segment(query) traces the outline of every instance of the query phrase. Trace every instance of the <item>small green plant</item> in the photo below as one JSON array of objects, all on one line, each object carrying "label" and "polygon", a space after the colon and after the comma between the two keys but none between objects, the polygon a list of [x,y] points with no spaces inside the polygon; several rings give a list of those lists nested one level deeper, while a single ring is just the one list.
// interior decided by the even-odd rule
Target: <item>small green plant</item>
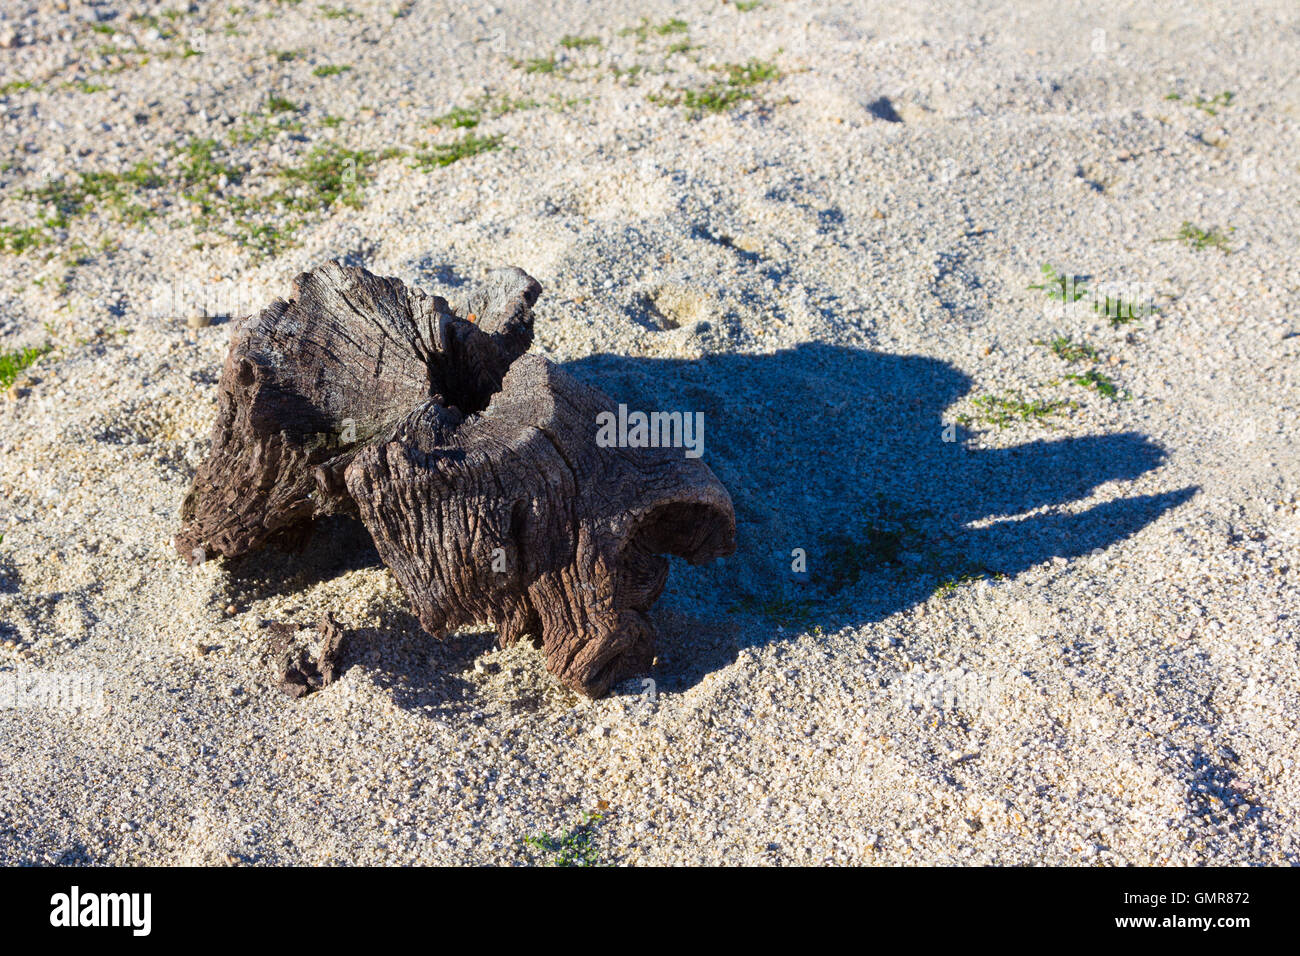
[{"label": "small green plant", "polygon": [[144,53],[144,49],[140,47],[123,47],[112,44],[103,44],[97,48],[96,52],[101,56],[106,57],[126,57]]},{"label": "small green plant", "polygon": [[349,65],[342,65],[326,64],[315,67],[312,72],[314,76],[321,77],[327,77],[339,75],[349,71],[353,68]]},{"label": "small green plant", "polygon": [[479,109],[456,107],[446,113],[430,121],[430,125],[438,127],[447,127],[461,129],[470,129],[476,127],[482,119],[482,111]]},{"label": "small green plant", "polygon": [[946,578],[935,589],[935,595],[945,599],[953,597],[958,591],[962,585],[973,583],[983,580],[989,575],[985,573],[963,573]]},{"label": "small green plant", "polygon": [[1107,375],[1095,369],[1093,369],[1081,374],[1071,374],[1066,376],[1068,381],[1086,388],[1090,388],[1102,395],[1113,400],[1126,400],[1129,395],[1121,393],[1117,385]]},{"label": "small green plant", "polygon": [[[1234,98],[1234,94],[1230,91],[1225,91],[1208,98],[1198,95],[1190,101],[1190,105],[1212,116],[1217,115],[1218,110],[1230,106]],[[1166,96],[1166,100],[1177,101],[1182,101],[1183,95],[1176,93],[1171,93]]]},{"label": "small green plant", "polygon": [[561,38],[559,42],[560,46],[566,49],[581,49],[589,47],[598,47],[602,45],[600,39],[595,36],[585,36],[569,34]]},{"label": "small green plant", "polygon": [[1173,241],[1181,241],[1196,251],[1201,251],[1208,248],[1215,248],[1227,255],[1231,252],[1228,242],[1228,234],[1236,230],[1230,226],[1227,234],[1216,228],[1204,229],[1184,220],[1176,236],[1158,238],[1156,242]]},{"label": "small green plant", "polygon": [[299,212],[312,213],[322,212],[339,202],[354,208],[360,207],[360,188],[363,176],[376,157],[372,151],[348,149],[335,143],[328,143],[315,146],[297,167],[286,167],[279,174],[289,188],[283,192],[275,194],[272,198]]},{"label": "small green plant", "polygon": [[8,95],[17,92],[33,90],[39,89],[36,84],[27,80],[16,80],[0,85],[0,95]]},{"label": "small green plant", "polygon": [[661,24],[652,25],[647,18],[642,18],[638,26],[625,28],[619,31],[619,36],[632,36],[642,43],[647,42],[652,35],[663,36],[686,33],[689,25],[683,20],[676,18],[671,19]]},{"label": "small green plant", "polygon": [[1082,361],[1095,361],[1098,356],[1097,350],[1085,342],[1075,342],[1065,336],[1057,336],[1048,342],[1040,343],[1046,345],[1053,354],[1067,362],[1074,363]]},{"label": "small green plant", "polygon": [[545,833],[523,838],[522,844],[541,855],[545,865],[564,867],[591,867],[600,865],[600,851],[596,844],[597,826],[604,818],[602,813],[586,812],[578,825],[556,836]]},{"label": "small green plant", "polygon": [[416,167],[424,171],[428,171],[449,165],[460,160],[497,149],[503,140],[502,135],[479,137],[471,133],[454,142],[445,144],[437,144],[423,148],[415,154],[413,158]]},{"label": "small green plant", "polygon": [[896,562],[902,549],[902,532],[870,525],[860,529],[854,534],[841,534],[830,536],[823,540],[823,563],[827,592],[834,594],[857,583],[863,573],[887,564]]},{"label": "small green plant", "polygon": [[775,64],[755,59],[751,59],[743,64],[726,64],[711,68],[722,73],[725,77],[702,88],[690,88],[678,90],[672,93],[651,95],[650,100],[661,105],[683,105],[694,118],[706,113],[719,113],[727,110],[739,102],[751,99],[755,96],[754,88],[763,83],[778,79],[782,74]]},{"label": "small green plant", "polygon": [[441,128],[464,129],[474,129],[486,118],[496,118],[513,112],[538,108],[542,104],[532,98],[519,98],[483,96],[478,98],[468,107],[456,107],[430,121],[428,125]]},{"label": "small green plant", "polygon": [[[129,22],[141,24],[156,31],[162,39],[171,39],[177,35],[177,31],[172,27],[164,23],[156,15],[145,13],[134,13],[127,17]],[[116,32],[110,27],[108,31],[102,30],[98,31],[110,34]],[[168,19],[176,19],[169,16]]]},{"label": "small green plant", "polygon": [[51,235],[41,226],[0,226],[0,251],[16,254],[21,254],[31,249],[38,248],[52,241]]},{"label": "small green plant", "polygon": [[293,101],[275,94],[270,94],[267,99],[265,108],[270,114],[298,112],[299,107]]},{"label": "small green plant", "polygon": [[52,350],[52,346],[48,345],[38,347],[30,347],[4,353],[0,353],[0,388],[8,388],[14,384],[20,374],[38,359]]},{"label": "small green plant", "polygon": [[761,0],[736,0],[735,5],[736,9],[740,12],[750,12],[763,5]]},{"label": "small green plant", "polygon": [[[999,394],[987,393],[973,398],[973,404],[977,411],[979,420],[999,428],[1004,428],[1016,421],[1044,423],[1061,410],[1073,407],[1073,403],[1062,400],[1051,400],[1041,399],[1027,400],[1014,391]],[[971,421],[970,416],[962,416],[958,418],[964,425]]]},{"label": "small green plant", "polygon": [[321,4],[317,6],[323,18],[330,19],[338,19],[351,20],[361,16],[356,11],[349,7],[345,6],[334,6]]},{"label": "small green plant", "polygon": [[1111,295],[1106,294],[1092,298],[1092,306],[1094,311],[1108,318],[1112,328],[1117,328],[1130,323],[1154,311],[1154,307],[1149,303],[1139,303],[1125,297],[1121,294]]},{"label": "small green plant", "polygon": [[806,628],[812,620],[814,608],[809,601],[780,597],[758,598],[747,595],[736,602],[732,610],[740,612],[752,613],[782,626]]},{"label": "small green plant", "polygon": [[1043,277],[1043,282],[1028,285],[1029,290],[1042,290],[1048,298],[1067,303],[1077,302],[1087,294],[1086,284],[1087,276],[1061,275],[1052,264],[1044,264],[1039,267]]},{"label": "small green plant", "polygon": [[158,189],[166,182],[151,163],[139,162],[124,172],[92,171],[82,172],[75,178],[64,178],[53,180],[34,190],[28,191],[28,196],[45,204],[50,211],[43,219],[44,224],[53,228],[64,228],[74,218],[85,212],[93,205],[102,202],[115,211],[121,219],[137,221],[148,212],[135,201],[141,191]]},{"label": "small green plant", "polygon": [[215,212],[219,204],[223,180],[227,185],[240,182],[243,172],[241,168],[223,159],[225,147],[213,138],[196,138],[174,148],[178,158],[176,178],[176,183],[183,198],[198,210],[199,216],[207,216]]},{"label": "small green plant", "polygon": [[552,54],[545,57],[536,57],[523,60],[511,59],[512,66],[529,74],[551,74],[561,70],[556,56]]}]

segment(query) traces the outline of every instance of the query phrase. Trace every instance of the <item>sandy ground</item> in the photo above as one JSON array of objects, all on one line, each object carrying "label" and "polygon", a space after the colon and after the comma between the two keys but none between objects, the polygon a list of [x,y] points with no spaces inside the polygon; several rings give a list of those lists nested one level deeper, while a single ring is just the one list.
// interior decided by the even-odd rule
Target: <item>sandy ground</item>
[{"label": "sandy ground", "polygon": [[[1280,864],[1300,862],[1297,613],[1300,224],[1300,23],[1294,3],[692,3],[320,3],[18,2],[0,12],[0,351],[52,347],[0,399],[0,858],[2,863],[361,863],[382,862]],[[533,648],[497,651],[490,630],[428,639],[357,525],[326,523],[312,552],[186,566],[171,549],[181,499],[206,446],[229,321],[286,292],[294,274],[333,256],[450,295],[501,263],[521,266],[541,281],[536,348],[635,408],[703,411],[706,460],[734,495],[739,551],[713,568],[675,567],[655,613],[662,649],[653,674],[596,703],[575,698],[549,678]],[[328,610],[350,631],[343,679],[301,702],[277,693],[266,649],[270,621],[313,622]],[[1068,304],[1051,298],[1042,265],[1089,278]],[[1130,320],[1098,312],[1100,290],[1154,307]]]}]

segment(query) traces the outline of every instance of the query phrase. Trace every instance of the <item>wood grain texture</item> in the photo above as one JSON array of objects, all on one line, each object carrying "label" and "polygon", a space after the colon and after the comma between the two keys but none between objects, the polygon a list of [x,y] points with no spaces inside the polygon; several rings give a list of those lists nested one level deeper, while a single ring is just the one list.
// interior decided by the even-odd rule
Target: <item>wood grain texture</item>
[{"label": "wood grain texture", "polygon": [[177,550],[191,560],[244,554],[263,547],[304,548],[314,518],[337,511],[358,514],[426,630],[437,637],[472,623],[492,622],[505,646],[527,636],[540,640],[551,673],[575,691],[598,697],[620,679],[647,671],[654,657],[654,632],[646,613],[665,587],[670,553],[699,564],[734,552],[735,518],[729,494],[705,464],[675,448],[599,447],[596,416],[615,407],[611,399],[538,356],[525,354],[532,341],[532,307],[542,289],[521,269],[498,269],[457,307],[369,272],[330,263],[296,279],[292,295],[236,325],[220,383],[218,415],[210,450],[183,504]]}]

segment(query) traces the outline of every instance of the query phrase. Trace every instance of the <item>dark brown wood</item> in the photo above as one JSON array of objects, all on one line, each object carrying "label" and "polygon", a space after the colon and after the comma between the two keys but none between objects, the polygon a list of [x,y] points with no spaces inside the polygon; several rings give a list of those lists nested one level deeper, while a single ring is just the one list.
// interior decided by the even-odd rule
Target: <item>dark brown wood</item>
[{"label": "dark brown wood", "polygon": [[190,560],[238,556],[265,546],[305,547],[314,518],[337,511],[358,514],[427,631],[438,637],[471,623],[493,622],[504,646],[527,636],[539,639],[552,674],[576,691],[597,697],[620,679],[647,671],[654,656],[654,633],[646,613],[666,585],[668,552],[699,564],[734,551],[735,519],[729,495],[708,467],[679,448],[600,447],[596,417],[615,403],[539,356],[527,355],[539,285],[519,269],[499,269],[458,307],[363,270],[331,263],[297,278],[291,297],[236,325],[220,383],[218,415],[210,452],[185,500],[176,548]]},{"label": "dark brown wood", "polygon": [[294,645],[294,636],[299,628],[294,624],[272,623],[269,628],[272,634],[272,651],[276,659],[277,672],[281,690],[293,698],[303,697],[330,684],[337,678],[345,634],[331,615],[327,613],[318,624],[317,633],[318,651],[313,659],[308,648]]}]

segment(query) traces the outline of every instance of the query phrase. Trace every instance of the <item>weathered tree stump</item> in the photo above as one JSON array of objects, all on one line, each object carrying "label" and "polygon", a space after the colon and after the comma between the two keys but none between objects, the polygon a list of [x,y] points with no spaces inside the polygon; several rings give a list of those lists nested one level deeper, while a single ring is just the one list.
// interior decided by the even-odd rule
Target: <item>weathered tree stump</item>
[{"label": "weathered tree stump", "polygon": [[647,671],[654,657],[654,633],[646,613],[665,585],[670,553],[700,564],[734,551],[735,519],[729,494],[706,465],[677,448],[603,447],[596,442],[598,414],[614,410],[612,400],[538,356],[528,355],[538,283],[519,269],[499,269],[457,308],[399,282],[332,262],[297,278],[290,298],[236,324],[219,387],[218,417],[209,451],[184,502],[176,548],[193,562],[218,554],[233,558],[268,545],[289,549],[306,547],[314,518],[341,511],[359,516],[427,631],[439,637],[459,627],[490,620],[506,646],[526,636],[539,638],[551,673],[574,690],[597,697],[620,679]]}]

